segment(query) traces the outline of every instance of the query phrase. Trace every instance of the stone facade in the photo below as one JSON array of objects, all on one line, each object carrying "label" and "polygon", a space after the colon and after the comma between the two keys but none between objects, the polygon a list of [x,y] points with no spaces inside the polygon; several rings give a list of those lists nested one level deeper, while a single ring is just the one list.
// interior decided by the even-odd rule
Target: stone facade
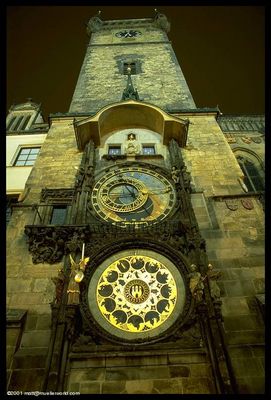
[{"label": "stone facade", "polygon": [[[196,109],[164,32],[149,20],[140,20],[135,28],[149,34],[149,42],[144,42],[144,34],[130,46],[125,41],[120,44],[114,33],[130,26],[131,20],[121,25],[116,21],[100,23],[100,19],[90,26],[93,33],[71,105],[69,113],[51,116],[49,130],[27,182],[30,191],[22,203],[15,207],[7,229],[7,345],[8,391],[65,391],[86,394],[191,394],[232,393],[259,394],[264,392],[264,325],[261,307],[264,303],[264,213],[259,193],[246,192],[242,186],[243,174],[235,155],[244,152],[258,158],[260,168],[264,163],[264,142],[262,130],[263,118],[257,116],[259,125],[243,125],[233,132],[225,124],[227,119],[217,111]],[[85,275],[107,257],[111,257],[110,249],[125,250],[125,243],[142,243],[179,252],[188,265],[197,260],[202,264],[202,274],[208,260],[219,274],[218,287],[223,319],[214,314],[213,302],[205,287],[206,304],[210,304],[207,326],[202,321],[203,309],[191,302],[190,311],[197,318],[181,329],[176,328],[155,343],[137,344],[117,343],[108,336],[103,336],[94,324],[95,335],[87,334],[84,318],[79,317],[85,304],[67,306],[67,286],[70,274],[70,254],[77,258],[85,241],[87,254],[91,259]],[[170,180],[172,163],[182,159],[192,182],[184,183],[180,195],[184,222],[197,220],[193,227],[200,232],[184,247],[171,226],[171,231],[133,236],[116,231],[102,231],[98,234],[95,229],[102,225],[89,208],[89,196],[94,182],[111,168],[131,164],[143,163],[151,168],[162,168]],[[147,102],[166,110],[170,108],[190,109],[172,115],[181,121],[189,119],[187,139],[175,155],[171,147],[163,142],[162,133],[155,130],[155,125],[133,127],[140,149],[132,158],[127,158],[124,140],[132,127],[123,128],[122,121],[118,121],[120,128],[110,130],[110,125],[100,144],[95,146],[91,140],[94,135],[84,122],[103,106],[120,101],[120,96],[126,83],[126,76],[120,74],[118,61],[127,57],[140,60],[143,73],[133,80],[143,101],[137,103],[138,111]],[[52,206],[68,205],[68,213],[64,224],[58,227],[50,223]],[[83,151],[79,150],[75,120],[83,123],[81,135],[89,135],[90,141]],[[108,146],[118,144],[122,154],[108,157]],[[155,147],[155,155],[143,154],[142,147],[145,143]],[[111,72],[111,78],[102,73],[103,68]],[[51,249],[59,254],[53,260]],[[162,64],[165,70],[156,74]],[[186,175],[182,174],[179,179],[184,182]],[[61,270],[65,276],[61,282]],[[103,121],[97,120],[100,128]],[[88,175],[88,166],[93,172]]]},{"label": "stone facade", "polygon": [[103,354],[93,354],[91,359],[82,360],[73,355],[71,361],[71,368],[68,387],[68,391],[79,391],[80,393],[109,394],[201,394],[214,392],[212,378],[211,367],[206,356],[203,352],[194,353],[188,352],[181,354],[177,351],[172,350],[169,352],[155,349],[152,356],[147,353],[133,352],[130,354],[124,353],[101,355]]}]

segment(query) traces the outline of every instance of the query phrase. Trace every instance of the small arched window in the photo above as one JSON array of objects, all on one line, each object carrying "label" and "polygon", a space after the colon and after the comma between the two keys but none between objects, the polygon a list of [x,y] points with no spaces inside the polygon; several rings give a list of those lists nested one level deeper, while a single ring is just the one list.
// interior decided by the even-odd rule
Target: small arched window
[{"label": "small arched window", "polygon": [[264,190],[264,183],[261,175],[258,169],[252,161],[245,157],[238,154],[237,159],[237,160],[244,174],[245,178],[244,177],[244,182],[247,187],[249,192],[265,191]]}]

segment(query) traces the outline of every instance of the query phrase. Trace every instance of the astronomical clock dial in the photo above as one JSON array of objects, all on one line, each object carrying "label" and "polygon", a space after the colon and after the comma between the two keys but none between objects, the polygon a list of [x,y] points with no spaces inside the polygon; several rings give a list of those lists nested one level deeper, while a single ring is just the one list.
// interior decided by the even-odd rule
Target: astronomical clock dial
[{"label": "astronomical clock dial", "polygon": [[176,320],[182,311],[185,299],[185,286],[180,273],[171,261],[159,254],[152,251],[138,249],[121,252],[102,263],[94,273],[90,282],[88,292],[89,307],[93,316],[100,326],[114,336],[121,339],[128,340],[153,338],[167,330]]},{"label": "astronomical clock dial", "polygon": [[132,167],[125,167],[113,170],[103,176],[94,186],[91,199],[92,205],[99,217],[108,222],[119,222],[124,224],[134,223],[136,226],[145,223],[156,223],[161,221],[169,215],[175,203],[176,199],[174,188],[168,179],[160,174],[147,168],[131,166]]}]

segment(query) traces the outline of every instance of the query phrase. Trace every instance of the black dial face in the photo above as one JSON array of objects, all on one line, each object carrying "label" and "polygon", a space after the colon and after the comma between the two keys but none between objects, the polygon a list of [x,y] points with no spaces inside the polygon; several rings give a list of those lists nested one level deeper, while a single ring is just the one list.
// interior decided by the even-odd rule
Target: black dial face
[{"label": "black dial face", "polygon": [[129,29],[131,30],[126,30],[118,32],[115,36],[121,38],[132,38],[140,36],[142,34],[141,32],[136,30],[133,30]]},{"label": "black dial face", "polygon": [[155,223],[161,221],[169,215],[176,200],[174,188],[168,179],[161,174],[143,167],[134,167],[132,166],[115,169],[103,176],[94,186],[91,199],[93,208],[102,219],[111,222],[123,222],[124,224],[135,223],[136,225],[151,222]]}]

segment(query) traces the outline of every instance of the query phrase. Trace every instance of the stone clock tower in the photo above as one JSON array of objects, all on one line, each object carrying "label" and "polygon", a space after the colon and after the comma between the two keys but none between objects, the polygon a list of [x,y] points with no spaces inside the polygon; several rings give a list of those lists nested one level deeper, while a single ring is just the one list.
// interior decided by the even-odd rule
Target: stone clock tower
[{"label": "stone clock tower", "polygon": [[[47,290],[47,302],[42,298],[44,313],[50,315],[51,321],[43,347],[42,364],[35,368],[31,354],[37,338],[38,323],[26,341],[23,335],[24,352],[16,356],[33,365],[32,374],[38,374],[39,390],[104,394],[123,393],[238,393],[238,387],[221,314],[221,273],[213,263],[205,238],[223,234],[219,211],[221,196],[240,196],[242,172],[216,120],[219,114],[217,109],[196,107],[167,35],[169,23],[165,16],[156,12],[155,18],[105,21],[99,15],[90,19],[87,28],[90,40],[68,113],[51,115],[49,131],[27,183],[31,189],[23,202],[25,233],[28,239],[27,263],[33,265],[32,276],[43,280]],[[248,200],[254,211],[259,207],[256,199]],[[33,388],[29,380],[27,390]]]},{"label": "stone clock tower", "polygon": [[166,111],[195,108],[195,104],[167,35],[170,27],[168,21],[158,13],[154,19],[102,21],[97,17],[92,19],[87,28],[90,40],[70,107],[70,112],[98,112],[102,107],[120,101],[127,78],[127,68],[130,64],[133,83],[137,90],[141,101],[157,106]]}]

